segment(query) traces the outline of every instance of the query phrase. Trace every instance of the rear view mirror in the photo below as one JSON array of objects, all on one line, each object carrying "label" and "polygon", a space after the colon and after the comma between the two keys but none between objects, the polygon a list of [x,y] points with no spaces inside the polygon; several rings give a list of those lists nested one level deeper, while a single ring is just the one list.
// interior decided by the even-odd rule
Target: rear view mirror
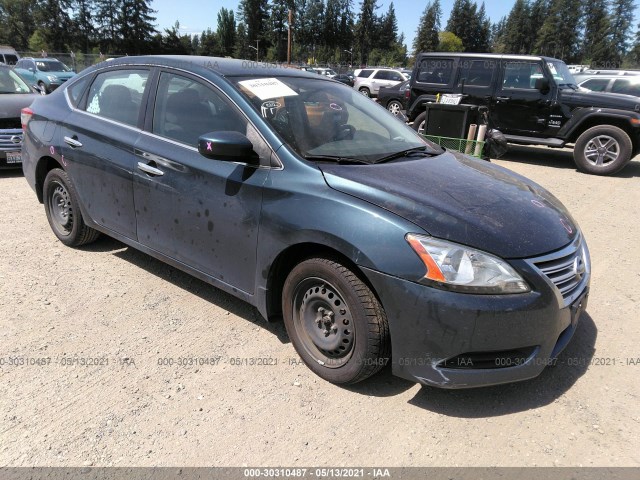
[{"label": "rear view mirror", "polygon": [[235,131],[219,131],[206,134],[199,137],[198,146],[199,153],[207,158],[226,161],[239,162],[255,165],[259,165],[259,158],[257,154],[254,150],[251,141],[244,135]]},{"label": "rear view mirror", "polygon": [[549,91],[549,80],[546,78],[536,78],[534,88],[542,93],[545,93]]}]

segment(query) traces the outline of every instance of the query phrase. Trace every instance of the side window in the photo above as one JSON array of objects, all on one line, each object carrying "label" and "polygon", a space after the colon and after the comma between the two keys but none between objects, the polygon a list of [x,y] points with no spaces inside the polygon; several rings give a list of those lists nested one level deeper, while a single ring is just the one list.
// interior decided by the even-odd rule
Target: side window
[{"label": "side window", "polygon": [[388,80],[390,79],[389,72],[383,70],[379,70],[374,76],[375,79],[382,80]]},{"label": "side window", "polygon": [[404,79],[399,73],[395,72],[389,72],[389,80],[401,82],[405,80]]},{"label": "side window", "polygon": [[4,55],[5,59],[6,60],[4,60],[7,65],[14,65],[17,63],[18,59],[16,55],[10,54],[6,54]]},{"label": "side window", "polygon": [[611,92],[616,93],[639,96],[640,94],[640,83],[632,81],[628,79],[615,79]]},{"label": "side window", "polygon": [[535,90],[535,83],[538,78],[543,78],[542,66],[537,63],[522,61],[506,62],[502,89],[526,89]]},{"label": "side window", "polygon": [[426,58],[421,60],[418,69],[418,76],[417,81],[421,83],[427,83],[444,85],[448,85],[451,81],[453,70],[453,60],[449,59],[431,58],[432,59]]},{"label": "side window", "polygon": [[141,70],[118,70],[102,73],[97,75],[89,90],[86,111],[94,114],[133,126],[137,126],[144,91],[146,87],[149,71],[140,69]]},{"label": "side window", "polygon": [[489,87],[490,85],[497,62],[493,61],[477,60],[463,60],[460,65],[459,83],[465,78],[465,86]]},{"label": "side window", "polygon": [[590,79],[581,84],[581,86],[590,90],[598,92],[604,92],[609,82],[609,79],[604,79],[598,78],[600,79]]},{"label": "side window", "polygon": [[192,79],[171,73],[163,72],[160,77],[154,110],[152,133],[175,140],[197,148],[198,138],[204,134],[216,131],[237,131],[246,135],[247,129],[247,122],[237,111],[235,107],[209,86]]},{"label": "side window", "polygon": [[91,75],[88,75],[83,78],[75,82],[74,84],[67,88],[67,90],[71,104],[75,107],[77,107],[84,92],[91,78]]},{"label": "side window", "polygon": [[369,78],[373,72],[373,70],[369,69],[363,69],[358,75],[359,78]]}]

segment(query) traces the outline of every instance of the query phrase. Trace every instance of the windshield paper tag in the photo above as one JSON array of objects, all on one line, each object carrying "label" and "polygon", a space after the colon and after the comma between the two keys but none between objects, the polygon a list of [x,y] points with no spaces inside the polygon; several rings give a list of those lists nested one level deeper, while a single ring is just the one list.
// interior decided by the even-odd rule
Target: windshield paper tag
[{"label": "windshield paper tag", "polygon": [[294,96],[298,96],[296,92],[276,78],[262,78],[260,79],[255,79],[242,81],[238,83],[262,100],[266,100],[274,98]]}]

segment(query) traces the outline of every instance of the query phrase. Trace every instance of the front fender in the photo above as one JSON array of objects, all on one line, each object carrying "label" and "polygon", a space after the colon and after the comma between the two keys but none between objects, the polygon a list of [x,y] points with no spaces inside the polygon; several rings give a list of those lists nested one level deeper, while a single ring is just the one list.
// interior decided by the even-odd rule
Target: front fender
[{"label": "front fender", "polygon": [[571,114],[571,118],[561,127],[556,136],[565,139],[577,138],[584,128],[585,123],[589,123],[589,126],[593,126],[593,120],[597,120],[600,124],[605,125],[612,124],[612,120],[616,123],[624,122],[628,124],[629,128],[633,130],[637,137],[640,133],[640,113],[626,110],[607,108],[590,107],[588,108],[575,108]]}]

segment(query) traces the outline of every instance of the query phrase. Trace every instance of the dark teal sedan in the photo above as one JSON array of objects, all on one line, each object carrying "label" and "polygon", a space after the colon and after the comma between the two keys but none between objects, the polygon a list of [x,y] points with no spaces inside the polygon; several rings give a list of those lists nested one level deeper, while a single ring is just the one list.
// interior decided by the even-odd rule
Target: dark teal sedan
[{"label": "dark teal sedan", "polygon": [[343,84],[315,74],[247,61],[211,57],[126,57],[94,66],[22,112],[26,138],[22,150],[24,174],[43,207],[54,235],[67,246],[80,247],[106,234],[253,304],[267,321],[283,318],[293,346],[310,369],[329,382],[344,384],[362,381],[390,363],[394,374],[424,384],[447,388],[461,388],[517,381],[537,376],[570,341],[586,306],[590,282],[590,260],[585,238],[567,210],[548,191],[507,169],[432,145],[380,106]]}]

